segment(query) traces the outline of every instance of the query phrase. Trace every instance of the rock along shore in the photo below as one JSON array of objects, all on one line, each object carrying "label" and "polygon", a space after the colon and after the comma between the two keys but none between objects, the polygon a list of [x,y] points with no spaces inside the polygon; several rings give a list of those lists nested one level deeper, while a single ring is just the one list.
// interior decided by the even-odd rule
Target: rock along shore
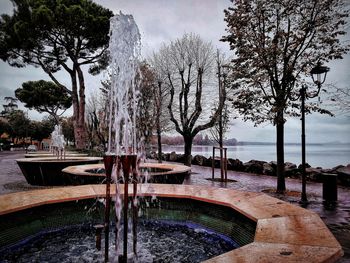
[{"label": "rock along shore", "polygon": [[[251,160],[247,162],[243,163],[241,160],[237,159],[228,158],[227,163],[227,169],[230,170],[249,173],[276,176],[277,163],[273,161],[272,162],[268,162],[256,160]],[[322,182],[322,175],[326,173],[327,174],[333,174],[337,175],[338,184],[350,187],[350,163],[346,166],[340,165],[330,169],[324,169],[321,167],[312,167],[306,163],[306,172],[307,180],[311,181]],[[285,162],[285,176],[292,178],[301,178],[301,165],[297,166],[295,163]],[[192,157],[192,164],[195,165],[210,167],[212,166],[212,157],[207,158],[207,157],[200,155],[196,155]],[[180,162],[180,163],[184,161],[184,154],[177,154],[175,151],[170,153],[162,153],[162,160],[166,161],[175,162]],[[214,164],[215,168],[220,168],[220,158],[215,156],[214,160]],[[153,159],[157,159],[157,152],[151,152],[149,158]]]}]

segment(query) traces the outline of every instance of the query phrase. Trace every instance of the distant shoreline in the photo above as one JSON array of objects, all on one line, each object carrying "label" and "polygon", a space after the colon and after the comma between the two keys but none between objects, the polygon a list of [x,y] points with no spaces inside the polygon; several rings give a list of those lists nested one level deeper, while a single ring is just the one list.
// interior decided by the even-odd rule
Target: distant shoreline
[{"label": "distant shoreline", "polygon": [[[245,141],[240,141],[234,144],[230,143],[224,143],[224,147],[229,146],[241,146],[256,145],[254,146],[261,145],[272,146],[277,144],[274,142],[263,142]],[[306,143],[306,145],[313,146],[336,146],[340,145],[343,146],[348,145],[350,148],[350,143],[332,142],[326,142],[324,143]],[[213,144],[194,144],[191,146],[216,146],[219,144],[215,143],[211,143]],[[289,146],[301,146],[301,143],[294,143],[288,142],[290,143],[284,143],[284,145]],[[179,147],[184,146],[184,144],[163,144],[161,145],[168,146],[172,146]],[[154,148],[157,145],[153,145]]]},{"label": "distant shoreline", "polygon": [[[308,163],[313,167],[333,168],[339,165],[346,165],[350,163],[350,144],[323,144],[320,143],[316,144],[306,144],[306,162]],[[276,149],[275,144],[269,143],[252,144],[251,142],[248,144],[243,144],[230,146],[226,144],[228,158],[237,159],[247,162],[251,160],[259,160],[268,162],[272,161],[276,161]],[[301,164],[301,144],[289,143],[285,145],[285,154],[284,156],[285,162],[289,162],[297,164]],[[192,156],[201,155],[208,157],[212,156],[212,145],[193,145],[192,150]],[[180,154],[185,152],[182,144],[174,145],[164,145],[161,146],[164,153],[169,153],[174,151]],[[152,147],[152,151],[157,151],[157,147]],[[220,151],[216,150],[216,155],[218,155]]]}]

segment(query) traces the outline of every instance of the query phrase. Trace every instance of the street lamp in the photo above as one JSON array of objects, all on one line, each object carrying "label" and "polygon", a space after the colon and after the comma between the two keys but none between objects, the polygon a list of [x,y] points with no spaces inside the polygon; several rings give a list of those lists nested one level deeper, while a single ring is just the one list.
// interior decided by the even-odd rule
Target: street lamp
[{"label": "street lamp", "polygon": [[319,94],[321,87],[321,86],[325,81],[327,73],[330,69],[326,66],[322,66],[320,62],[318,62],[316,66],[310,71],[313,81],[317,86],[317,92],[313,94],[308,94],[307,92],[307,88],[304,84],[300,90],[301,106],[301,110],[302,132],[301,136],[302,144],[302,190],[301,199],[300,203],[304,205],[308,205],[308,202],[306,194],[306,177],[305,166],[306,162],[305,145],[305,99],[314,98]]}]

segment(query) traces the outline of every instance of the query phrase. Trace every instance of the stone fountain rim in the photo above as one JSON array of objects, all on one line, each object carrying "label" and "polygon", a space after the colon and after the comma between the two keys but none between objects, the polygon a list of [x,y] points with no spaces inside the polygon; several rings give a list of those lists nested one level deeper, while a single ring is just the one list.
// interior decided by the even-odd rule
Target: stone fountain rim
[{"label": "stone fountain rim", "polygon": [[[176,164],[162,163],[155,163],[149,162],[151,163],[140,163],[140,167],[149,168],[156,168],[167,169],[168,171],[152,173],[148,173],[151,175],[153,174],[162,175],[167,175],[183,173],[188,173],[191,171],[191,167],[190,167],[183,165]],[[105,174],[100,174],[88,172],[88,170],[95,169],[104,168],[104,164],[98,163],[100,164],[87,164],[81,165],[69,166],[63,169],[62,172],[69,174],[81,176],[98,176],[105,177]]]},{"label": "stone fountain rim", "polygon": [[[28,153],[24,155],[26,159],[27,158],[41,158],[50,157],[54,157],[58,158],[52,153],[49,152],[45,153]],[[65,156],[68,157],[89,157],[87,153],[67,153],[66,151]]]},{"label": "stone fountain rim", "polygon": [[[261,193],[247,192],[239,190],[193,185],[142,184],[139,189],[143,196],[154,196],[176,198],[185,198],[202,201],[229,207],[251,219],[257,223],[254,242],[210,259],[206,262],[286,262],[336,262],[343,254],[341,246],[317,214],[302,208]],[[80,185],[82,186],[61,187],[6,194],[0,196],[0,215],[7,214],[33,207],[48,204],[95,198],[105,197],[105,185]],[[110,193],[115,194],[115,187],[113,186]],[[132,192],[131,184],[128,189],[131,196]]]},{"label": "stone fountain rim", "polygon": [[56,156],[47,157],[27,158],[16,159],[16,162],[19,163],[38,163],[61,162],[59,163],[68,162],[72,162],[91,161],[101,161],[103,160],[102,157],[98,157],[80,156],[71,156],[67,155],[65,159],[60,159]]}]

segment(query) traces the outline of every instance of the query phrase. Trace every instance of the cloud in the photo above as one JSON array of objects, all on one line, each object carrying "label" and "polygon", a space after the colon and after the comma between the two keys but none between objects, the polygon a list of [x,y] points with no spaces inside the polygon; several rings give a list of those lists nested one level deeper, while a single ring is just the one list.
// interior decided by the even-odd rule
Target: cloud
[{"label": "cloud", "polygon": [[224,15],[223,10],[230,5],[230,0],[220,0],[216,1],[208,0],[191,0],[193,1],[183,0],[172,1],[164,0],[151,0],[153,1],[138,0],[130,1],[126,0],[116,1],[106,0],[96,1],[96,2],[110,9],[115,13],[123,12],[124,13],[129,13],[133,15],[142,35],[143,53],[145,57],[149,56],[151,53],[159,48],[162,42],[168,42],[180,37],[185,33],[193,32],[199,34],[207,41],[212,41],[215,46],[228,50],[228,44],[218,41],[225,33]]}]

